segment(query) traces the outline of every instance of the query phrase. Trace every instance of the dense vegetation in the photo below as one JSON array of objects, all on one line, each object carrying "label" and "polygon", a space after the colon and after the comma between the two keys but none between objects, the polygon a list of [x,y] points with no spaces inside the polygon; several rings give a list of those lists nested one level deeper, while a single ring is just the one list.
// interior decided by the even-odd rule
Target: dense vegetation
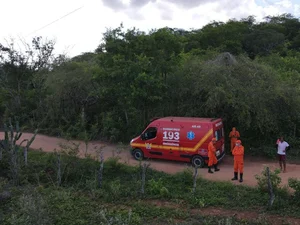
[{"label": "dense vegetation", "polygon": [[[117,158],[110,158],[104,164],[100,187],[98,178],[100,163],[92,159],[78,159],[73,149],[69,149],[66,154],[50,153],[44,153],[35,151],[29,152],[28,163],[26,167],[20,159],[19,182],[20,186],[12,187],[10,183],[12,173],[6,160],[9,154],[4,154],[4,158],[0,162],[0,223],[4,225],[30,225],[37,224],[42,225],[55,224],[59,225],[86,224],[120,225],[155,224],[202,225],[216,224],[225,225],[243,224],[247,225],[289,224],[289,219],[278,216],[300,217],[300,205],[298,199],[300,191],[299,181],[293,181],[298,187],[293,186],[297,191],[295,195],[289,196],[286,190],[278,188],[280,181],[274,172],[272,176],[276,198],[272,208],[268,207],[268,193],[264,188],[267,183],[264,176],[260,177],[260,188],[253,188],[231,184],[230,182],[212,182],[200,178],[197,182],[197,187],[193,186],[193,171],[189,170],[173,175],[169,175],[149,169],[143,171],[143,165],[132,167],[119,163]],[[242,214],[246,217],[237,218],[234,214]],[[143,173],[145,177],[144,190],[142,193],[143,179]],[[213,210],[220,209],[219,213]]]},{"label": "dense vegetation", "polygon": [[235,125],[241,133],[243,140],[254,147],[264,144],[273,144],[279,134],[284,134],[292,145],[298,146],[296,139],[299,135],[300,115],[300,63],[300,21],[291,15],[286,14],[280,16],[268,17],[262,22],[256,22],[253,17],[225,22],[213,22],[200,29],[187,31],[182,29],[164,28],[145,33],[136,29],[124,30],[122,26],[104,33],[103,42],[93,51],[69,59],[65,55],[53,56],[54,42],[46,41],[39,37],[35,38],[30,45],[26,45],[26,51],[22,52],[16,49],[13,43],[9,45],[0,44],[0,119],[2,124],[8,117],[16,118],[30,130],[37,128],[42,132],[53,135],[69,136],[84,139],[101,138],[113,141],[124,141],[128,143],[131,137],[139,134],[152,117],[174,116],[223,117],[227,132]]}]

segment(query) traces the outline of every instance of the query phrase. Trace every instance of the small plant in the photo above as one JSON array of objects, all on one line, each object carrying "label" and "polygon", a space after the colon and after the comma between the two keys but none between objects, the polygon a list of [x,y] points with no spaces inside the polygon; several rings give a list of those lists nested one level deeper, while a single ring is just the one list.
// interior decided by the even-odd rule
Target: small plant
[{"label": "small plant", "polygon": [[114,200],[118,198],[120,196],[121,192],[121,182],[118,178],[117,180],[115,180],[111,182],[109,187],[111,196]]},{"label": "small plant", "polygon": [[73,142],[69,141],[68,143],[61,143],[59,144],[60,148],[60,152],[64,154],[65,155],[71,156],[72,157],[76,157],[78,156],[80,144]]},{"label": "small plant", "polygon": [[299,199],[300,197],[300,180],[299,180],[295,178],[289,178],[288,183],[289,187],[295,190],[295,191],[294,195],[296,199]]},{"label": "small plant", "polygon": [[118,170],[121,168],[122,164],[119,162],[121,158],[120,157],[116,157],[112,156],[114,157],[110,157],[106,160],[106,164],[107,168],[117,171]]},{"label": "small plant", "polygon": [[155,195],[159,195],[161,197],[169,197],[170,194],[168,189],[163,185],[163,180],[160,178],[157,180],[152,179],[148,181],[148,188],[147,188],[151,194]]},{"label": "small plant", "polygon": [[162,187],[160,190],[160,195],[161,197],[165,197],[165,198],[170,196],[169,190],[165,187]]},{"label": "small plant", "polygon": [[[258,182],[258,186],[261,191],[264,192],[269,192],[268,175],[268,170],[266,166],[261,173],[261,175],[256,175],[255,178],[256,178]],[[275,192],[279,190],[280,188],[281,181],[281,177],[279,176],[280,172],[280,169],[275,169],[272,173],[272,171],[269,172],[270,176],[271,186],[272,184],[273,189]]]},{"label": "small plant", "polygon": [[9,161],[10,175],[14,184],[18,185],[20,181],[20,174],[19,174],[21,167],[21,152],[20,150],[22,149],[21,144],[25,142],[27,142],[26,146],[23,149],[24,160],[24,164],[27,166],[28,159],[27,158],[27,152],[30,146],[34,140],[36,136],[38,130],[35,130],[35,132],[33,136],[30,140],[26,139],[22,141],[19,145],[17,143],[20,139],[22,135],[21,129],[20,128],[19,123],[17,120],[15,127],[12,124],[12,122],[10,118],[9,120],[9,125],[8,127],[5,123],[4,126],[5,136],[5,140],[1,142],[0,149],[0,160],[2,160],[3,149],[5,154],[9,155]]},{"label": "small plant", "polygon": [[205,201],[203,198],[199,198],[199,197],[192,195],[194,196],[190,196],[190,201],[192,205],[198,207],[202,208],[206,206]]},{"label": "small plant", "polygon": [[157,180],[152,179],[148,181],[148,188],[147,188],[151,194],[157,195],[160,194],[160,190],[162,189],[163,185],[162,179],[160,178]]},{"label": "small plant", "polygon": [[141,224],[141,220],[137,215],[133,214],[131,209],[130,208],[127,215],[115,214],[110,213],[106,210],[102,210],[99,212],[97,212],[95,213],[97,218],[97,224],[104,225],[122,225],[137,224]]},{"label": "small plant", "polygon": [[[55,157],[56,155],[55,166],[57,174],[57,186],[61,186],[63,182],[63,176],[65,181],[66,180],[69,172],[73,170],[74,170],[74,163],[76,162],[79,151],[79,145],[81,144],[77,144],[72,142],[71,144],[67,143],[68,144],[60,144],[61,149],[58,150],[54,149]],[[69,167],[73,167],[73,168],[69,168]]]},{"label": "small plant", "polygon": [[17,225],[28,225],[35,224],[44,225],[48,225],[52,224],[52,222],[49,216],[47,205],[47,204],[42,197],[42,196],[35,191],[29,190],[27,190],[25,194],[24,194],[19,198],[16,206],[15,207],[10,219],[10,224]]}]

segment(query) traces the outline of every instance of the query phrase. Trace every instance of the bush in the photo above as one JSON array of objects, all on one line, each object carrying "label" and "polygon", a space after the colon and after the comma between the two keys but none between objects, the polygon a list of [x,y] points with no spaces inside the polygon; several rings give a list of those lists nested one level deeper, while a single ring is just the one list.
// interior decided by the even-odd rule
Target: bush
[{"label": "bush", "polygon": [[147,189],[148,189],[150,194],[157,195],[161,197],[168,197],[169,195],[169,191],[163,184],[163,182],[161,178],[160,178],[157,180],[152,179],[148,181],[148,185]]},{"label": "bush", "polygon": [[52,222],[49,216],[49,214],[46,201],[43,199],[41,195],[34,190],[30,189],[25,191],[28,193],[25,193],[19,197],[17,201],[10,219],[9,220],[10,224],[15,225],[29,225],[34,224],[45,225],[52,224]]},{"label": "bush", "polygon": [[141,218],[130,210],[129,211],[127,215],[123,213],[124,214],[113,214],[109,212],[106,210],[102,210],[99,212],[95,212],[96,218],[95,223],[102,225],[122,225],[137,224],[141,224]]},{"label": "bush", "polygon": [[[267,167],[265,167],[261,173],[261,176],[257,175],[255,177],[258,181],[258,185],[259,189],[263,192],[268,192],[268,180],[267,171]],[[279,175],[280,171],[279,169],[276,169],[272,172],[270,169],[270,178],[272,186],[274,191],[278,191],[280,189],[281,179]]]},{"label": "bush", "polygon": [[300,197],[300,180],[299,180],[295,178],[289,178],[288,183],[289,187],[295,190],[295,191],[294,195],[296,199],[299,199]]},{"label": "bush", "polygon": [[252,156],[261,156],[266,157],[270,159],[275,159],[277,155],[277,151],[275,147],[265,146],[260,146],[258,147],[250,147],[250,151],[247,153],[245,154],[248,154]]}]

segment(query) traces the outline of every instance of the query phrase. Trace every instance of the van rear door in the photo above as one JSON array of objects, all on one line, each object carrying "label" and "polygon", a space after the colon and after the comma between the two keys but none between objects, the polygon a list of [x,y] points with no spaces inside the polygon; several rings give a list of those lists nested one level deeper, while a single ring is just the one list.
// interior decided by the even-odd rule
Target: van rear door
[{"label": "van rear door", "polygon": [[220,121],[215,124],[214,125],[214,136],[217,140],[216,146],[217,148],[216,156],[219,157],[224,151],[225,150],[224,147],[225,140],[224,135],[224,130],[222,121]]}]

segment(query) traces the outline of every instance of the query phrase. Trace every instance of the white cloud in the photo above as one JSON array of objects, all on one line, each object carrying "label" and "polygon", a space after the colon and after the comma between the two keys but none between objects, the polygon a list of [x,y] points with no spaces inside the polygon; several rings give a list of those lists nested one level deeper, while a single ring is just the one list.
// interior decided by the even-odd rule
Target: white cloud
[{"label": "white cloud", "polygon": [[283,1],[279,1],[274,4],[284,8],[288,9],[292,7],[293,5],[291,1],[289,0],[281,0]]},{"label": "white cloud", "polygon": [[[69,55],[73,56],[86,51],[92,51],[97,47],[101,40],[103,32],[108,28],[116,28],[122,21],[126,28],[130,28],[135,27],[141,30],[148,31],[153,28],[165,27],[165,26],[188,29],[193,28],[200,28],[204,25],[214,20],[226,22],[229,19],[235,18],[239,19],[247,17],[254,14],[258,20],[268,15],[278,15],[284,13],[291,13],[296,16],[300,16],[300,4],[287,0],[250,0],[215,0],[211,1],[207,0],[106,0],[104,5],[100,0],[54,0],[50,1],[42,0],[12,0],[1,2],[0,24],[1,28],[0,37],[0,44],[4,38],[23,36],[29,43],[32,37],[38,35],[57,40],[56,49],[56,53],[60,53],[69,48]],[[81,7],[84,7],[54,23],[32,34],[31,33],[70,12]]]}]

